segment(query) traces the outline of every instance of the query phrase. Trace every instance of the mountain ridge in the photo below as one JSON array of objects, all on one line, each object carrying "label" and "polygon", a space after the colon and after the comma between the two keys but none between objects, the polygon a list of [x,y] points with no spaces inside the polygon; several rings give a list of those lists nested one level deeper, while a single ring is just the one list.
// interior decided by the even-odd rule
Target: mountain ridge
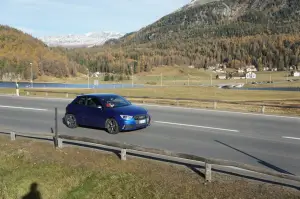
[{"label": "mountain ridge", "polygon": [[46,36],[40,37],[38,38],[49,46],[54,47],[64,47],[68,48],[89,47],[100,46],[104,44],[107,41],[111,39],[117,39],[123,36],[124,36],[124,34],[116,32],[110,31],[104,31],[100,32],[90,32],[83,34],[70,34],[64,35],[50,36]]}]

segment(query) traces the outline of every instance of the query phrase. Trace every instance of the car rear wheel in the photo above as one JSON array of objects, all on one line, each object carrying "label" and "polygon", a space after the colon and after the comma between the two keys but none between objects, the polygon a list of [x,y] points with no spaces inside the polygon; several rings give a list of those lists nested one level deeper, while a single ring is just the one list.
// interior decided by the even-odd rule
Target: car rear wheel
[{"label": "car rear wheel", "polygon": [[68,128],[77,128],[78,124],[77,125],[76,117],[72,114],[66,114],[65,117],[65,122]]},{"label": "car rear wheel", "polygon": [[105,124],[106,130],[109,132],[107,133],[114,134],[118,134],[119,132],[119,128],[118,124],[116,120],[111,118],[112,119],[108,119],[106,122],[106,126]]}]

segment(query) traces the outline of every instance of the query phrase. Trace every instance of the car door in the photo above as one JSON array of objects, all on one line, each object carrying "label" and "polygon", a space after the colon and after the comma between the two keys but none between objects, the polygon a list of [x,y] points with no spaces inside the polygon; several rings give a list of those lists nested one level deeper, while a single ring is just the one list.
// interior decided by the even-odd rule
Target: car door
[{"label": "car door", "polygon": [[104,112],[103,108],[101,104],[97,98],[90,96],[92,97],[87,97],[86,102],[86,110],[85,121],[88,125],[88,126],[101,128],[104,127]]},{"label": "car door", "polygon": [[73,105],[72,103],[71,113],[75,115],[76,119],[78,124],[83,125],[85,125],[84,118],[84,111],[86,102],[86,98],[85,96],[81,96],[79,97],[78,97],[76,101],[75,101]]}]

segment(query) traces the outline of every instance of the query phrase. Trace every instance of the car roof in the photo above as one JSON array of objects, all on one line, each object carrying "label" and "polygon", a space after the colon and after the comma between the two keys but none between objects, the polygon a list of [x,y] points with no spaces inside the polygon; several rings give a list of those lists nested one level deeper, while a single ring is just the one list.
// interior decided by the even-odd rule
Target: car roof
[{"label": "car roof", "polygon": [[83,94],[78,96],[96,97],[100,97],[111,96],[118,96],[120,95],[109,93],[93,93],[89,94]]}]

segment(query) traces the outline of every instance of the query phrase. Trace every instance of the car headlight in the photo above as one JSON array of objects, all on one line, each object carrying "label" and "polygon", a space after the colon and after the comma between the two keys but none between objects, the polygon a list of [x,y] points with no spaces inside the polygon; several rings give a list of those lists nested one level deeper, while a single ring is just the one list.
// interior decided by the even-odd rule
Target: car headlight
[{"label": "car headlight", "polygon": [[120,115],[121,118],[125,120],[129,120],[133,118],[133,116],[125,115]]}]

